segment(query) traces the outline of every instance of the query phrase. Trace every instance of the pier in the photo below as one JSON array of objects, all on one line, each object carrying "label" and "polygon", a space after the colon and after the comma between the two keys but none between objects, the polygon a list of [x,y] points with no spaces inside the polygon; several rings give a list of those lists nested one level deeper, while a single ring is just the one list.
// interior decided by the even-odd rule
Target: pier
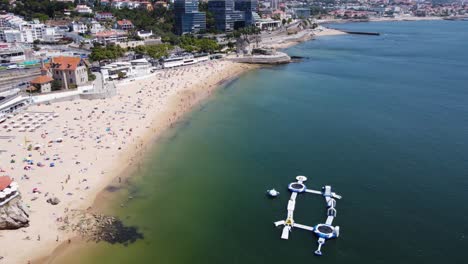
[{"label": "pier", "polygon": [[[289,234],[293,228],[297,228],[313,232],[318,236],[318,248],[314,253],[319,256],[322,255],[321,248],[327,239],[337,238],[339,235],[340,226],[333,226],[333,221],[337,214],[336,208],[336,199],[341,199],[341,196],[333,192],[331,186],[326,186],[322,187],[322,191],[319,191],[308,189],[304,183],[308,179],[304,176],[297,176],[296,178],[297,182],[290,183],[287,188],[291,191],[291,195],[287,205],[287,215],[286,220],[281,220],[273,223],[278,227],[279,226],[284,225],[281,236],[281,238],[286,240],[289,239]],[[327,204],[327,217],[325,223],[314,226],[309,226],[301,224],[295,222],[294,217],[294,213],[297,196],[302,193],[317,194],[323,196]]]},{"label": "pier", "polygon": [[352,31],[340,30],[348,34],[363,35],[369,35],[378,36],[381,34],[378,32],[366,32],[356,31]]}]

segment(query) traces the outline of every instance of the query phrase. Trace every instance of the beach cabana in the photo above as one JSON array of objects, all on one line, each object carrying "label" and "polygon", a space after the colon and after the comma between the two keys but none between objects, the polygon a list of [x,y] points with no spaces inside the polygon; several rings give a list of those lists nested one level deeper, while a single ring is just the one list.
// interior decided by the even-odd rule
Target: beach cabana
[{"label": "beach cabana", "polygon": [[12,180],[9,176],[0,176],[0,206],[2,206],[9,201],[18,195],[18,184]]}]

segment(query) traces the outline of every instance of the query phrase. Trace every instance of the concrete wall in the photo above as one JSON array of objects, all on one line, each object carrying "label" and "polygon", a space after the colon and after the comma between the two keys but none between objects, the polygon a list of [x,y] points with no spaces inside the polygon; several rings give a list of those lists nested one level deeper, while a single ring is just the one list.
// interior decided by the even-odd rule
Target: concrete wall
[{"label": "concrete wall", "polygon": [[241,63],[258,64],[283,64],[291,62],[291,58],[286,54],[278,51],[276,55],[263,55],[245,56],[232,58],[228,58],[232,61]]}]

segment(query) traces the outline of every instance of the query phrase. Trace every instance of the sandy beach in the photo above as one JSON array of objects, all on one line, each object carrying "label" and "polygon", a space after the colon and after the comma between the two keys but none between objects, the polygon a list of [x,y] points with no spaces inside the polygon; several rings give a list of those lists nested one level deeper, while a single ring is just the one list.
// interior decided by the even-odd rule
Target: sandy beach
[{"label": "sandy beach", "polygon": [[[182,116],[203,100],[209,97],[216,88],[226,81],[232,79],[258,66],[234,63],[223,59],[195,65],[159,71],[143,80],[122,82],[117,84],[117,95],[111,98],[100,100],[77,100],[32,106],[7,121],[11,125],[29,123],[33,126],[41,126],[33,131],[20,132],[16,129],[9,131],[0,127],[1,143],[0,164],[1,175],[8,175],[19,183],[22,200],[29,210],[30,226],[16,230],[0,230],[0,242],[3,246],[0,250],[0,263],[41,263],[58,247],[65,244],[78,234],[59,229],[72,211],[90,209],[99,193],[110,184],[119,184],[122,179],[119,175],[138,161],[148,145]],[[307,30],[291,36],[277,35],[261,44],[278,48],[285,48],[318,36],[345,34],[337,30],[323,28],[319,30]],[[45,201],[52,197],[58,198],[61,202],[55,206]],[[28,150],[28,146],[34,147]]]},{"label": "sandy beach", "polygon": [[[76,234],[59,230],[58,228],[71,210],[86,209],[93,204],[96,195],[110,183],[120,181],[116,177],[126,168],[135,162],[137,153],[201,100],[207,98],[223,81],[233,78],[254,67],[220,60],[187,67],[164,70],[143,80],[118,84],[118,95],[104,100],[78,100],[32,106],[7,121],[18,123],[26,122],[42,124],[33,132],[19,132],[14,129],[8,133],[3,127],[0,131],[2,136],[0,160],[1,175],[8,175],[18,182],[23,202],[30,210],[30,227],[15,230],[0,230],[0,248],[1,263],[27,263],[35,258],[48,255],[61,243]],[[51,205],[45,201],[52,197],[57,197],[61,202],[57,205]],[[28,150],[28,144],[38,148]]]}]

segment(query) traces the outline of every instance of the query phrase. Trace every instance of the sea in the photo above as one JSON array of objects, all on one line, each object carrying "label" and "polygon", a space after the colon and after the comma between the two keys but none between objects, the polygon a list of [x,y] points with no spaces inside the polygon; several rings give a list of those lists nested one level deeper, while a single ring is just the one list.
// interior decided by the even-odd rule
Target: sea
[{"label": "sea", "polygon": [[[132,263],[197,264],[371,263],[376,264],[415,263],[467,263],[468,235],[468,21],[420,21],[416,22],[387,22],[336,24],[329,27],[354,31],[380,32],[381,36],[347,35],[321,37],[284,50],[290,55],[303,57],[300,61],[286,65],[262,68],[248,73],[220,88],[212,98],[197,108],[166,133],[150,150],[123,189],[107,195],[107,212],[119,216],[126,225],[138,228],[144,238],[129,244],[89,243],[64,250],[53,259],[52,263],[128,264]],[[337,202],[337,216],[333,224],[340,226],[340,237],[326,242],[322,249],[323,257],[314,256],[318,238],[311,232],[293,228],[288,241],[280,239],[281,229],[272,223],[286,218],[286,207],[289,197],[287,186],[298,175],[306,175],[308,188],[319,190],[326,184],[344,198]],[[326,205],[323,196],[302,193],[297,199],[294,218],[299,223],[312,226],[326,221]],[[281,193],[276,199],[268,198],[265,192],[273,187]]]}]

